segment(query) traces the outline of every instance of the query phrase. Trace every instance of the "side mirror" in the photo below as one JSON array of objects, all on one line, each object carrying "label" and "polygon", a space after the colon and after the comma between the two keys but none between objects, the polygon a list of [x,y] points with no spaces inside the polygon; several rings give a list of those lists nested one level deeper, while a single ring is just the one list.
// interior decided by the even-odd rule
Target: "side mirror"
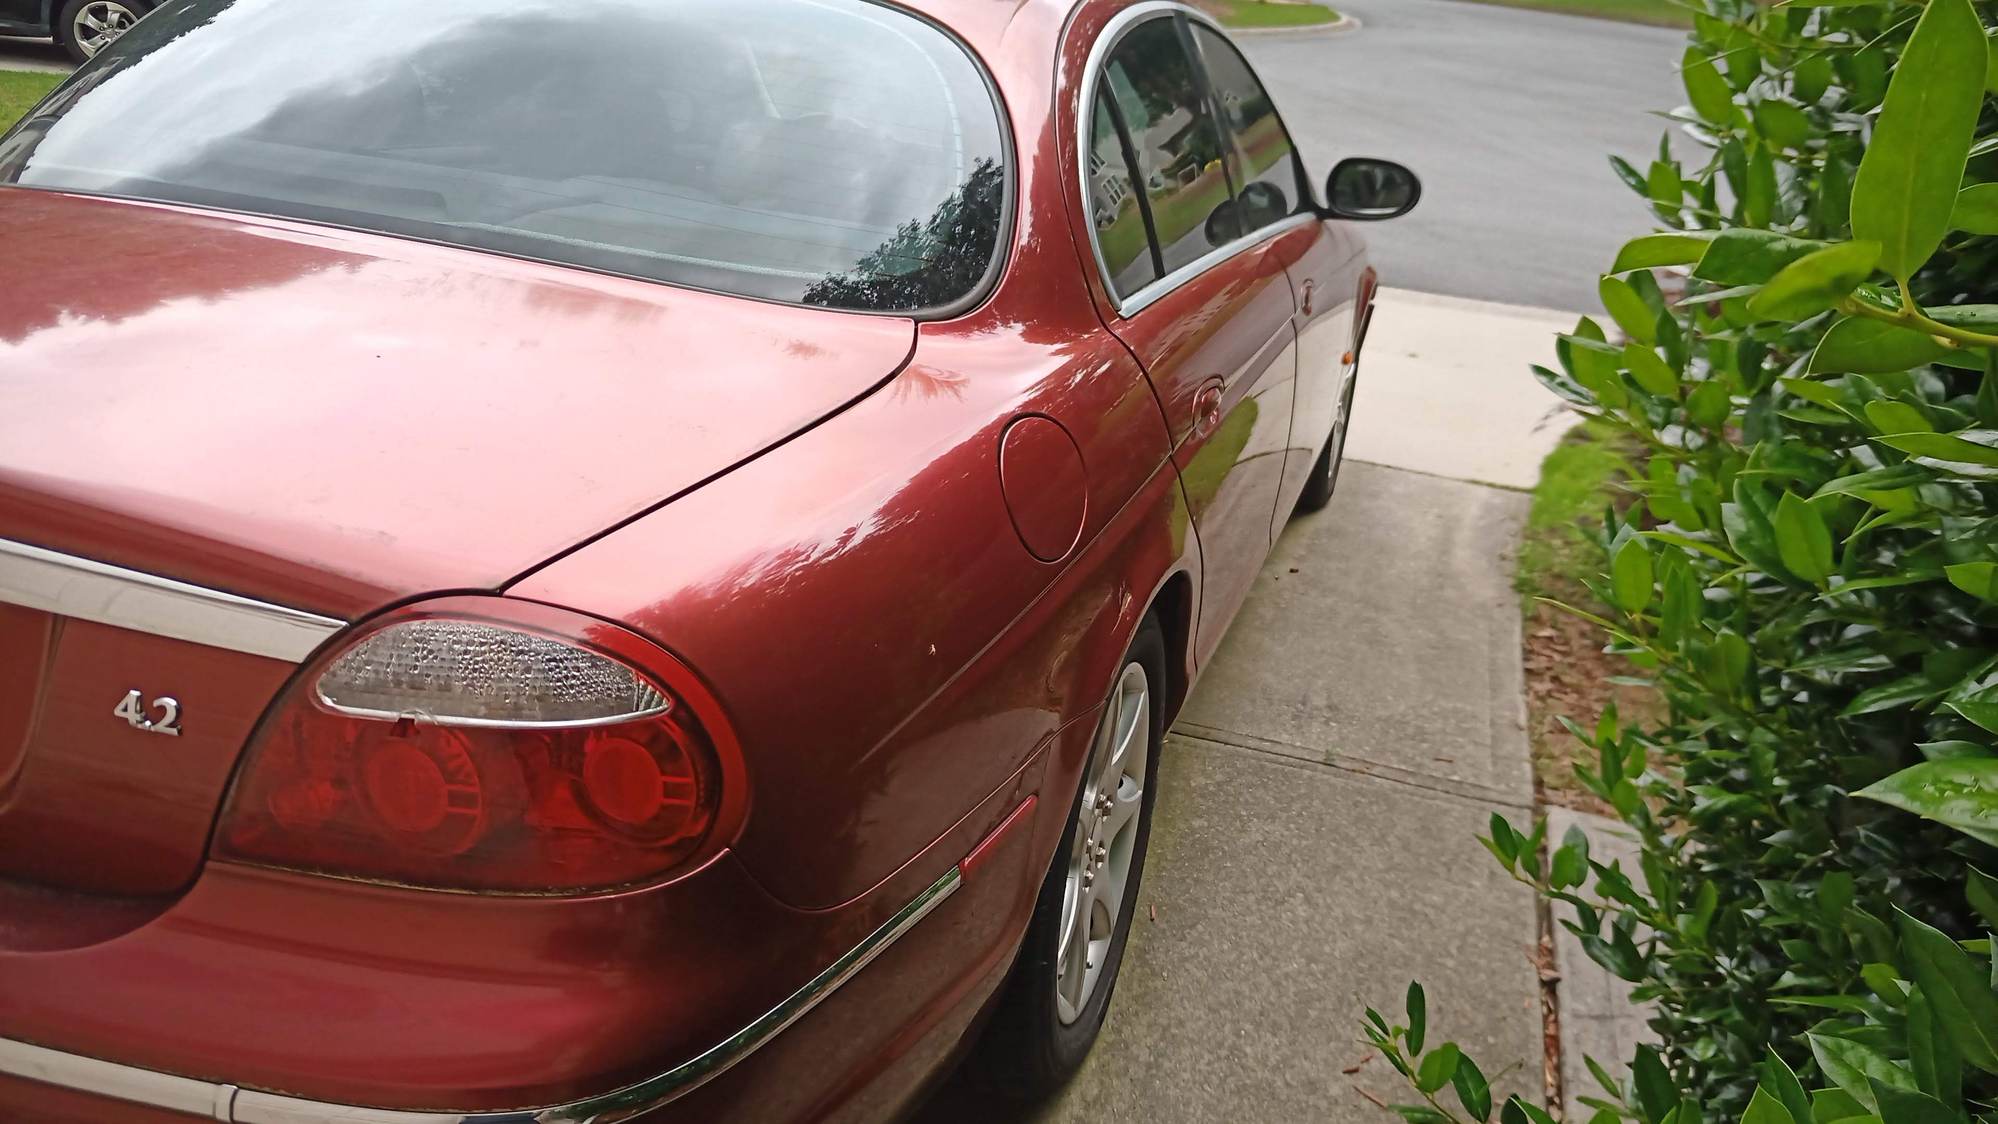
[{"label": "side mirror", "polygon": [[1327,182],[1328,212],[1334,217],[1360,221],[1379,221],[1399,217],[1413,209],[1421,197],[1421,185],[1417,176],[1405,166],[1386,160],[1361,157],[1342,160],[1332,171]]}]

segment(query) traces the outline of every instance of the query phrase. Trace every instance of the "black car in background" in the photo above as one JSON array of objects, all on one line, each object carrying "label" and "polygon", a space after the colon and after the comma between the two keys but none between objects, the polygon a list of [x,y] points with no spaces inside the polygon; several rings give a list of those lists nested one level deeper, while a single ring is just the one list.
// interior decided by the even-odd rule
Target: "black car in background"
[{"label": "black car in background", "polygon": [[132,26],[138,19],[157,4],[158,0],[0,0],[0,35],[51,37],[78,62],[85,61]]}]

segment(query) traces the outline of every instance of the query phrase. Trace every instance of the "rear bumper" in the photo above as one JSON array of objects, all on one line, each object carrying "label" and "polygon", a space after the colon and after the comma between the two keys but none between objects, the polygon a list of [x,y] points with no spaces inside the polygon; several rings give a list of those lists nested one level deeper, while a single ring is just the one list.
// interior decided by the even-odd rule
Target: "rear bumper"
[{"label": "rear bumper", "polygon": [[[541,1108],[466,1112],[407,1111],[334,1104],[184,1077],[93,1058],[0,1038],[0,1075],[173,1114],[248,1124],[558,1124],[622,1120],[654,1110],[725,1073],[819,1005],[955,893],[964,881],[955,865],[895,915],[782,1002],[706,1052],[667,1071],[601,1095]],[[0,1104],[9,1095],[0,1087]]]}]

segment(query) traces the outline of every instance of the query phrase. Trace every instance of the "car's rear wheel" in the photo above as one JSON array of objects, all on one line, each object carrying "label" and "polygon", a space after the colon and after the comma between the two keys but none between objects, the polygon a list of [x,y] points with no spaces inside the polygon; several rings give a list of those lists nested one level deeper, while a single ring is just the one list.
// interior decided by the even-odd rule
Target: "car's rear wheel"
[{"label": "car's rear wheel", "polygon": [[1343,452],[1350,423],[1358,372],[1347,383],[1339,407],[1339,412],[1324,450],[1314,466],[1295,507],[1296,514],[1307,514],[1321,510],[1327,505],[1335,492],[1338,475],[1343,462]]},{"label": "car's rear wheel", "polygon": [[57,40],[78,64],[87,61],[136,24],[146,9],[136,0],[66,0],[55,26]]},{"label": "car's rear wheel", "polygon": [[1165,681],[1165,642],[1157,620],[1147,616],[1126,656],[1098,725],[1079,790],[1069,813],[1063,842],[1046,877],[1015,967],[974,1061],[983,1082],[995,1092],[1023,1101],[1040,1100],[1059,1088],[1080,1065],[1101,1030],[1132,921],[1147,849],[1163,723],[1158,690]]}]

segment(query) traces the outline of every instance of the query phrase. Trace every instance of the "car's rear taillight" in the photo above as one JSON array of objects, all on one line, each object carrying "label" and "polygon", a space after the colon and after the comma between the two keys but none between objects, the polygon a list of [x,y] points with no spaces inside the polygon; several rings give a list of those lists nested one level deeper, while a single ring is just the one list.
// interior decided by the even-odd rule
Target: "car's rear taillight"
[{"label": "car's rear taillight", "polygon": [[656,880],[705,856],[740,820],[744,802],[739,756],[711,694],[669,654],[624,629],[578,614],[505,598],[457,597],[424,603],[371,622],[304,670],[259,727],[225,808],[216,845],[219,856],[256,863],[439,888],[538,893],[578,892]]}]

